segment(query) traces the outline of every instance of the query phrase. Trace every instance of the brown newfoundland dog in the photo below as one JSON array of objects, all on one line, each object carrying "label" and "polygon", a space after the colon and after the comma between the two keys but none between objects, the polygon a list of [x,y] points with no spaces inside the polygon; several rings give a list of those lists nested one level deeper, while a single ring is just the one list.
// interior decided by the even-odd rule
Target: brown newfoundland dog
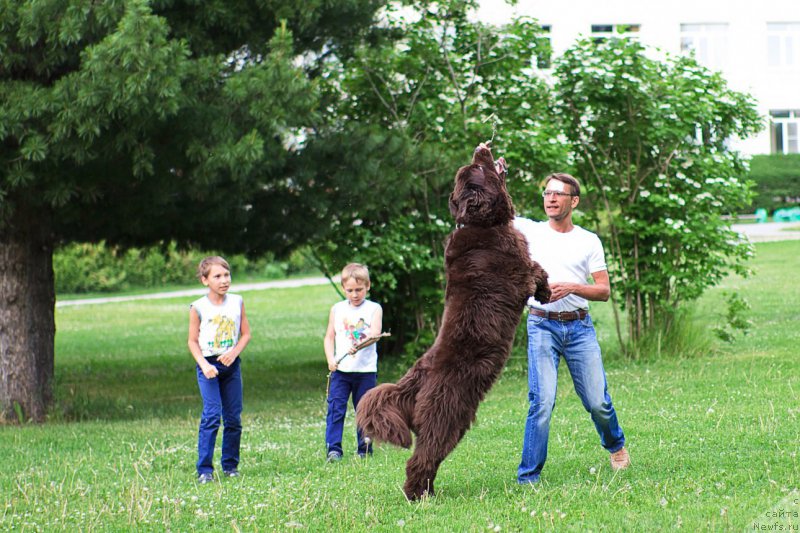
[{"label": "brown newfoundland dog", "polygon": [[412,443],[411,431],[416,435],[416,447],[406,466],[405,496],[411,500],[434,494],[434,481],[440,464],[456,446],[474,420],[479,403],[497,379],[509,355],[517,326],[528,297],[535,294],[539,302],[548,302],[550,293],[545,271],[530,258],[526,241],[513,227],[514,208],[505,183],[505,162],[501,159],[495,163],[489,147],[482,143],[475,150],[472,163],[457,170],[449,207],[458,227],[448,238],[445,248],[446,290],[442,326],[434,343],[397,384],[383,384],[368,392],[360,401],[357,412],[357,424],[368,438],[408,448]]}]

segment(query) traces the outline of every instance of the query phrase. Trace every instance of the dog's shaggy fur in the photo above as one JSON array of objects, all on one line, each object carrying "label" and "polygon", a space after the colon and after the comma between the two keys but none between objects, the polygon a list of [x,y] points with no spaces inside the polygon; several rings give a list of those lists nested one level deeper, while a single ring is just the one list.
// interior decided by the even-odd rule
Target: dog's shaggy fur
[{"label": "dog's shaggy fur", "polygon": [[433,345],[396,384],[383,384],[370,391],[361,399],[357,411],[357,423],[367,437],[407,448],[412,444],[411,432],[416,434],[416,447],[406,466],[405,496],[411,500],[434,494],[433,484],[439,465],[456,446],[474,420],[479,403],[498,377],[509,355],[515,332],[528,297],[534,294],[541,303],[549,300],[550,292],[545,271],[530,258],[525,238],[512,227],[514,208],[506,188],[504,167],[498,175],[490,149],[483,144],[476,148],[471,164],[460,168],[455,177],[455,187],[449,203],[458,228],[449,237],[444,251],[447,283],[442,327]]}]

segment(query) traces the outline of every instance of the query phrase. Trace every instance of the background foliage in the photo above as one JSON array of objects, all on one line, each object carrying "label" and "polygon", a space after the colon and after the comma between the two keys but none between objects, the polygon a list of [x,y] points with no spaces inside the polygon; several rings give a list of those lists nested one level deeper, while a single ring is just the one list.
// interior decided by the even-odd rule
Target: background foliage
[{"label": "background foliage", "polygon": [[[140,288],[155,288],[160,290],[170,285],[193,285],[198,283],[196,276],[197,265],[206,256],[219,254],[218,252],[179,248],[174,241],[159,246],[122,248],[109,245],[102,241],[96,244],[86,243],[72,243],[58,248],[54,254],[53,261],[56,292],[61,296],[67,293],[109,292]],[[271,252],[254,259],[242,254],[226,255],[225,259],[230,264],[234,280],[239,281],[249,279],[276,279],[298,274],[318,273],[309,259],[305,250],[299,250],[283,260],[278,260]]]},{"label": "background foliage", "polygon": [[743,273],[752,248],[723,221],[720,215],[743,208],[750,200],[746,166],[741,155],[727,147],[726,140],[733,136],[746,137],[761,126],[752,97],[729,89],[723,77],[702,67],[692,57],[652,57],[657,51],[645,49],[637,40],[615,39],[579,41],[556,62],[558,109],[575,158],[576,173],[588,184],[589,212],[605,246],[612,282],[612,299],[627,316],[626,347],[633,356],[638,353],[637,343],[647,331],[659,335],[670,326],[679,305],[695,300],[709,287],[718,284],[728,271]]},{"label": "background foliage", "polygon": [[[391,10],[387,22],[391,34],[400,36],[379,46],[361,46],[351,59],[328,62],[324,78],[330,82],[328,100],[336,120],[320,133],[326,144],[320,148],[312,138],[305,151],[316,154],[309,159],[332,161],[325,176],[316,176],[315,190],[323,190],[327,199],[312,210],[321,229],[313,244],[323,272],[335,273],[350,260],[366,262],[374,275],[372,297],[385,307],[385,327],[393,332],[391,350],[398,351],[408,342],[430,343],[442,309],[444,239],[454,226],[447,205],[456,169],[470,162],[475,145],[493,138],[497,156],[504,155],[511,162],[510,187],[522,211],[531,212],[527,202],[534,195],[535,179],[566,157],[562,147],[555,142],[557,131],[550,120],[552,104],[548,88],[531,65],[537,54],[549,52],[538,37],[541,29],[530,20],[521,20],[500,30],[467,20],[467,11],[475,2],[446,1],[419,5],[420,13],[409,17]],[[326,157],[333,136],[353,148]]]}]

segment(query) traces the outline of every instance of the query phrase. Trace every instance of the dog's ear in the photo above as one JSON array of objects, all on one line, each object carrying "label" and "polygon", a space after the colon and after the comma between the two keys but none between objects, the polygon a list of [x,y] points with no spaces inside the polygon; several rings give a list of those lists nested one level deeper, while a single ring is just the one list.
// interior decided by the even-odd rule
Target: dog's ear
[{"label": "dog's ear", "polygon": [[460,224],[466,223],[466,219],[468,215],[468,210],[475,202],[475,192],[465,187],[451,193],[449,200],[449,206],[450,212],[456,222]]},{"label": "dog's ear", "polygon": [[457,221],[459,214],[459,205],[454,191],[450,194],[448,203],[450,212],[452,217]]}]

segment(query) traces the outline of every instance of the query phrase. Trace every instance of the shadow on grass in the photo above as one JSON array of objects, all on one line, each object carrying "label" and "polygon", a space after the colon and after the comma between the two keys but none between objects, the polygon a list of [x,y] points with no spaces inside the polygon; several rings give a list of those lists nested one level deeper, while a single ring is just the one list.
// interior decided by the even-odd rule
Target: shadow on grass
[{"label": "shadow on grass", "polygon": [[[144,361],[129,362],[123,367],[116,363],[94,362],[81,366],[72,364],[60,367],[55,388],[56,402],[50,416],[51,421],[71,422],[92,420],[119,421],[139,420],[151,418],[198,417],[203,406],[197,384],[195,371],[190,361],[168,361],[151,358]],[[325,400],[327,369],[324,363],[311,361],[268,363],[252,359],[243,361],[244,403],[245,415],[257,415],[268,412],[270,416],[288,416],[309,411],[318,400],[320,410]]]}]

